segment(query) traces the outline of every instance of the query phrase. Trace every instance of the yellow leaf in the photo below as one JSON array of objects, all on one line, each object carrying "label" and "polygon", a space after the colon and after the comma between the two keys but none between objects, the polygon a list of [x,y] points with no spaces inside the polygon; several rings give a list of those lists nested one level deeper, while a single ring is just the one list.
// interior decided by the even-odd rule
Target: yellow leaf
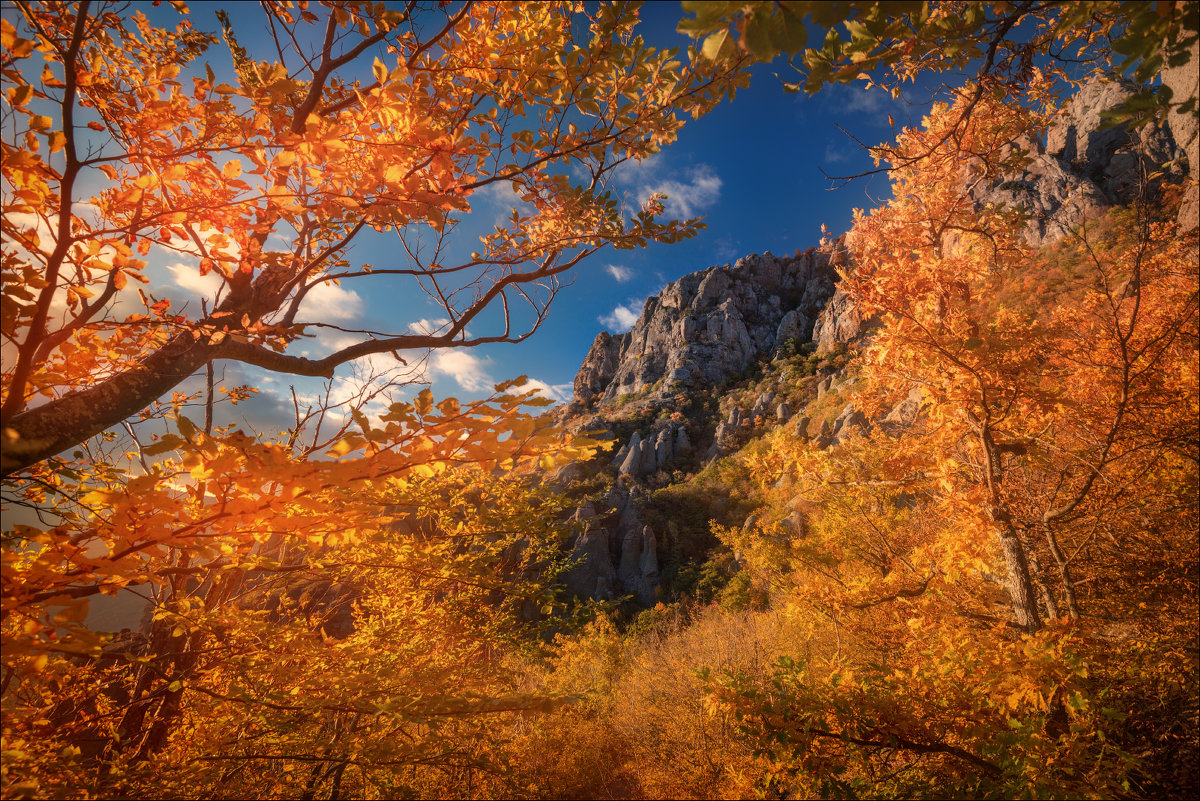
[{"label": "yellow leaf", "polygon": [[37,131],[47,130],[52,126],[53,122],[51,118],[47,116],[34,116],[30,118],[29,125],[29,129]]},{"label": "yellow leaf", "polygon": [[240,176],[242,172],[242,166],[240,160],[236,159],[232,159],[223,166],[222,171],[223,176],[228,179],[234,179]]},{"label": "yellow leaf", "polygon": [[61,131],[54,131],[49,136],[49,145],[51,153],[57,152],[65,147],[67,140],[65,133]]},{"label": "yellow leaf", "polygon": [[27,84],[8,90],[9,100],[13,106],[21,106],[26,104],[33,95],[34,90],[32,85]]}]

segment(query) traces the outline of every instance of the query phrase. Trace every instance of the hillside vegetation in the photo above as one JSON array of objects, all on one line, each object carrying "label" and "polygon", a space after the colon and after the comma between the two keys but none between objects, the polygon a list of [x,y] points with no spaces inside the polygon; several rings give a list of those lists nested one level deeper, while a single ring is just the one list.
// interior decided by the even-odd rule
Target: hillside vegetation
[{"label": "hillside vegetation", "polygon": [[[444,3],[432,6],[264,4],[280,61],[253,61],[223,18],[238,88],[193,63],[218,37],[88,5],[22,3],[2,20],[6,114],[15,135],[4,142],[4,506],[1,795],[5,798],[1195,798],[1200,783],[1200,285],[1195,88],[1171,95],[1197,57],[1196,4],[692,3],[682,28],[704,39],[685,59],[644,45],[632,4]],[[253,387],[214,388],[213,360],[235,360],[283,375],[327,376],[352,359],[524,339],[540,325],[566,271],[591,252],[694,237],[699,220],[669,220],[660,194],[629,216],[608,190],[612,169],[652,154],[748,81],[747,64],[793,53],[809,90],[890,70],[890,82],[982,63],[978,77],[873,153],[890,180],[891,198],[856,214],[851,230],[788,256],[756,255],[682,276],[649,300],[630,332],[598,335],[575,381],[576,400],[553,409],[519,377],[468,403],[424,391],[381,407],[366,388],[346,407],[295,404],[295,427],[267,436],[214,422],[214,403],[245,400]],[[346,247],[365,227],[396,233],[411,259],[398,278],[437,287],[451,324],[372,332],[319,360],[286,352],[321,323],[295,322],[306,292],[374,269],[352,269]],[[198,276],[221,275],[221,301],[191,317],[136,288],[150,264],[133,257],[182,242]],[[441,265],[417,244],[451,236],[474,190],[510,184],[524,203],[461,265]],[[98,630],[88,604],[102,595],[133,603],[141,618],[118,633]],[[1063,104],[1067,54],[1162,84],[1153,90],[1099,69]],[[87,201],[74,188],[81,175],[110,180]],[[529,329],[509,324],[518,295],[531,306]],[[810,24],[829,29],[821,48],[803,49]]]}]

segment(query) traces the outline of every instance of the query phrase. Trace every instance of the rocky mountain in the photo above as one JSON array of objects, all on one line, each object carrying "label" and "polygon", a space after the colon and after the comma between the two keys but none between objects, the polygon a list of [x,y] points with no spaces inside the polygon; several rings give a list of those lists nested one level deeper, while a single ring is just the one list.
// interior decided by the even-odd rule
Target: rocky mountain
[{"label": "rocky mountain", "polygon": [[[783,258],[767,252],[685,275],[645,302],[642,313],[628,333],[598,333],[574,381],[575,400],[561,411],[559,421],[572,427],[607,430],[618,446],[602,469],[615,473],[616,483],[599,504],[587,502],[577,512],[576,568],[566,577],[569,590],[577,596],[608,600],[631,594],[643,605],[652,605],[659,577],[658,534],[642,520],[643,485],[681,467],[698,468],[731,450],[763,426],[791,425],[799,436],[815,439],[820,447],[835,447],[843,430],[910,423],[919,411],[919,398],[911,398],[877,420],[868,420],[850,401],[818,422],[807,412],[828,393],[847,390],[853,381],[826,358],[803,381],[786,368],[749,397],[733,403],[722,396],[740,376],[778,360],[781,354],[811,353],[816,360],[854,347],[872,328],[849,297],[838,288],[838,272],[852,269],[840,240]],[[1120,79],[1096,79],[1084,85],[1064,106],[1043,141],[1030,138],[1013,144],[1029,153],[1030,161],[1020,172],[972,190],[975,202],[1022,206],[1030,212],[1025,237],[1032,246],[1047,245],[1111,206],[1132,204],[1153,174],[1153,181],[1179,182],[1195,174],[1197,140],[1195,116],[1186,112],[1135,130],[1105,126],[1103,114],[1129,98],[1138,87]],[[683,416],[701,392],[729,413]],[[1180,213],[1180,222],[1194,229],[1197,205],[1194,186]],[[630,424],[614,412],[633,401],[644,415]],[[1196,76],[1167,75],[1185,91],[1195,91]]]},{"label": "rocky mountain", "polygon": [[648,391],[661,398],[698,383],[719,384],[787,340],[809,341],[814,322],[835,290],[837,258],[829,252],[812,249],[791,257],[776,257],[769,252],[686,275],[646,300],[641,315],[631,330],[616,336],[602,331],[596,338],[574,381],[575,399],[584,406],[615,401],[623,395]]}]

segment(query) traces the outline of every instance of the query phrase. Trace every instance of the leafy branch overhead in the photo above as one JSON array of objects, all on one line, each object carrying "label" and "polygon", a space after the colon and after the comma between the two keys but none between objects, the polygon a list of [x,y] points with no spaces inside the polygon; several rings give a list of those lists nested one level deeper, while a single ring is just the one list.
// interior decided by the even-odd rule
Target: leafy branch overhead
[{"label": "leafy branch overhead", "polygon": [[[704,40],[701,53],[714,60],[748,54],[759,62],[769,62],[784,54],[799,79],[783,83],[788,91],[814,94],[828,84],[849,84],[861,80],[898,95],[902,86],[927,73],[972,73],[977,85],[1024,81],[1032,64],[1072,69],[1076,79],[1079,65],[1091,71],[1115,71],[1148,85],[1163,68],[1186,65],[1200,32],[1200,4],[1194,1],[1161,3],[1082,2],[796,2],[686,2],[678,31]],[[1197,114],[1197,97],[1175,97],[1167,86],[1140,91],[1112,114],[1113,123],[1148,120],[1156,112],[1169,107]]]},{"label": "leafy branch overhead", "polygon": [[[745,80],[737,62],[717,65],[649,47],[636,33],[637,10],[630,4],[603,5],[586,14],[570,5],[468,2],[454,6],[334,4],[319,10],[268,3],[261,8],[269,51],[249,53],[226,17],[222,21],[225,52],[184,13],[173,30],[157,29],[141,12],[126,16],[84,1],[76,6],[27,3],[2,20],[6,90],[4,161],[4,298],[2,331],[7,349],[2,411],[5,475],[78,443],[141,411],[212,360],[228,359],[282,373],[329,377],[342,364],[372,353],[522,341],[542,323],[565,273],[602,247],[631,248],[694,236],[700,221],[665,220],[660,197],[629,215],[609,187],[614,168],[644,158],[674,140],[687,118],[700,117]],[[373,330],[319,358],[294,355],[295,344],[329,323],[303,317],[304,300],[320,288],[345,282],[382,286],[387,280],[405,282],[437,303],[447,324],[437,331]],[[195,277],[219,276],[221,290],[211,311],[190,315],[142,292],[150,254],[183,260]],[[517,208],[462,261],[449,258],[458,223],[471,209],[477,192],[495,186],[511,188]],[[352,262],[349,249],[373,232],[395,237],[392,262],[372,265]],[[236,79],[222,82],[204,58],[231,59]]]}]

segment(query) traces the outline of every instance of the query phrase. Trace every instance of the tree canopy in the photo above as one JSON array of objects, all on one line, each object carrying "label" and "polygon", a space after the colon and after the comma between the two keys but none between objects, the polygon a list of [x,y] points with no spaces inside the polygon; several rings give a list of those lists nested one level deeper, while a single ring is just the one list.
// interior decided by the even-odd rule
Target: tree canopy
[{"label": "tree canopy", "polygon": [[[270,35],[249,52],[227,20],[223,39],[195,29],[183,3],[174,29],[158,29],[140,12],[84,2],[74,5],[23,3],[3,19],[5,104],[3,250],[3,472],[7,475],[73,446],[143,411],[205,365],[222,358],[288,374],[329,377],[339,365],[372,353],[521,341],[542,322],[564,273],[601,247],[634,247],[692,236],[698,222],[665,220],[659,198],[628,214],[607,185],[617,165],[646,157],[673,140],[687,117],[700,117],[741,81],[737,63],[698,64],[646,45],[636,33],[637,11],[631,4],[603,5],[586,15],[568,3],[367,4],[262,4],[262,23]],[[300,314],[306,296],[326,284],[379,281],[383,277],[403,279],[435,299],[449,322],[436,330],[361,331],[354,342],[316,359],[293,354],[296,340],[329,324]],[[198,275],[219,274],[222,284],[213,308],[189,315],[139,290],[151,251],[179,255]],[[521,206],[462,262],[448,261],[449,242],[476,192],[498,183],[511,188]],[[347,248],[370,230],[397,237],[392,264],[352,263]],[[221,82],[205,58],[232,60],[236,78]]]}]

